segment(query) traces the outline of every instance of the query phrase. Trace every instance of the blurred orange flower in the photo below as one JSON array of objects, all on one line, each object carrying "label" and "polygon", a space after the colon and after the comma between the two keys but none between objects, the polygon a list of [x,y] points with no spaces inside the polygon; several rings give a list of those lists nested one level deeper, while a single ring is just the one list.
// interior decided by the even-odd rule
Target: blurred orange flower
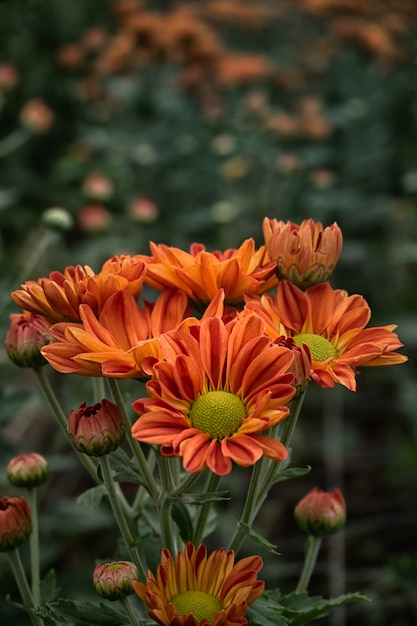
[{"label": "blurred orange flower", "polygon": [[206,547],[202,544],[196,549],[191,543],[187,543],[183,551],[178,553],[176,562],[168,549],[162,549],[161,561],[157,569],[156,577],[149,571],[145,584],[135,580],[131,581],[133,588],[142,601],[150,607],[149,616],[159,624],[165,626],[197,626],[201,624],[220,626],[244,625],[248,623],[245,617],[248,605],[252,604],[264,591],[264,583],[256,578],[262,566],[262,559],[258,556],[250,556],[242,559],[234,564],[234,551],[216,550],[208,556]]},{"label": "blurred orange flower", "polygon": [[243,466],[253,465],[264,455],[277,461],[287,458],[287,452],[282,443],[262,432],[279,423],[289,415],[289,409],[284,405],[295,395],[294,375],[289,372],[294,359],[293,352],[286,347],[273,344],[264,332],[264,323],[258,316],[252,315],[226,323],[218,317],[205,318],[194,332],[175,331],[161,336],[160,345],[164,359],[154,366],[154,377],[147,384],[148,397],[136,400],[131,406],[141,416],[132,427],[132,435],[140,441],[161,446],[161,453],[166,456],[181,456],[186,472],[200,472],[206,467],[220,476],[231,472],[233,462]]}]

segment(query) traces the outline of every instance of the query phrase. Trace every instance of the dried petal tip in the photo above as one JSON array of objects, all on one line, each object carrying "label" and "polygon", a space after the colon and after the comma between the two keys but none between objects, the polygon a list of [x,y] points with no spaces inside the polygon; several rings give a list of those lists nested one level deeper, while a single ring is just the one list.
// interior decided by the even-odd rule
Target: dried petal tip
[{"label": "dried petal tip", "polygon": [[0,552],[6,552],[15,549],[23,543],[32,531],[31,512],[27,501],[22,497],[4,497],[0,499]]},{"label": "dried petal tip", "polygon": [[263,224],[263,231],[267,250],[270,257],[277,265],[277,275],[279,279],[286,279],[303,289],[327,281],[335,268],[341,253],[343,240],[341,230],[336,223],[324,228],[320,222],[315,222],[311,219],[305,220],[299,225],[289,222],[278,221],[274,219],[265,218]]},{"label": "dried petal tip", "polygon": [[5,345],[7,353],[12,362],[21,367],[38,368],[48,363],[41,353],[41,348],[52,342],[52,337],[49,331],[49,327],[45,320],[39,315],[25,311],[23,313],[10,315],[11,322],[5,340]]},{"label": "dried petal tip", "polygon": [[48,465],[46,459],[38,453],[30,453],[28,454],[21,454],[11,459],[8,464],[6,470],[7,476],[11,484],[17,487],[21,487],[32,488],[40,485],[44,483],[48,474]]},{"label": "dried petal tip", "polygon": [[346,523],[346,506],[344,498],[340,490],[336,488],[333,492],[325,492],[314,487],[297,505],[294,512],[295,518],[300,528],[308,534],[316,537],[320,537],[332,534],[338,531]]},{"label": "dried petal tip", "polygon": [[134,563],[127,561],[119,561],[96,565],[93,575],[93,585],[98,594],[107,599],[113,601],[126,597],[134,593],[132,585],[132,580],[137,579],[139,575],[137,567]]},{"label": "dried petal tip", "polygon": [[80,451],[90,456],[102,456],[110,453],[117,449],[124,439],[125,435],[125,427],[122,413],[116,405],[105,399],[101,400],[103,401],[92,406],[86,406],[86,402],[82,403],[77,411],[71,410],[68,419],[68,433],[75,447]]}]

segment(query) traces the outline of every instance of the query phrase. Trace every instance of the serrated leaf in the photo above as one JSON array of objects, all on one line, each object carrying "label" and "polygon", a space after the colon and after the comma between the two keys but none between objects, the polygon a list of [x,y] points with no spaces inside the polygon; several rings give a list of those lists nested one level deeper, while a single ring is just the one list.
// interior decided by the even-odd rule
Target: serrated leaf
[{"label": "serrated leaf", "polygon": [[139,469],[133,460],[119,447],[116,451],[109,455],[109,458],[111,466],[114,471],[114,475],[113,477],[116,482],[123,482],[143,485],[142,477]]},{"label": "serrated leaf", "polygon": [[267,594],[264,594],[252,605],[248,608],[246,616],[248,620],[248,626],[287,626],[289,623],[287,619],[282,615],[282,609],[283,607],[270,598]]},{"label": "serrated leaf", "polygon": [[181,500],[189,504],[201,505],[212,502],[230,500],[229,490],[223,490],[225,491],[213,492],[209,492],[201,494],[184,494],[181,496]]},{"label": "serrated leaf", "polygon": [[276,551],[276,546],[272,544],[266,539],[261,535],[252,529],[246,524],[240,521],[238,524],[238,527],[243,529],[246,536],[259,545],[260,545],[269,552],[273,553],[280,556],[280,553]]},{"label": "serrated leaf", "polygon": [[286,596],[282,596],[280,600],[283,607],[283,615],[288,619],[291,626],[300,626],[328,615],[332,610],[341,606],[355,602],[371,601],[366,597],[359,593],[351,593],[342,595],[336,598],[326,599],[319,596],[310,597],[307,593],[293,593]]},{"label": "serrated leaf", "polygon": [[91,510],[96,509],[100,503],[102,499],[107,493],[105,485],[98,485],[87,490],[78,496],[76,503],[85,507]]},{"label": "serrated leaf", "polygon": [[97,605],[87,601],[76,601],[65,599],[59,599],[58,601],[37,607],[34,611],[38,616],[47,621],[48,625],[53,626],[97,626],[98,623],[101,626],[125,626],[129,623],[125,615],[101,603]]},{"label": "serrated leaf", "polygon": [[180,501],[178,501],[173,504],[171,514],[172,518],[177,525],[178,526],[180,535],[184,542],[191,541],[193,534],[193,526],[191,517],[189,512],[185,504]]}]

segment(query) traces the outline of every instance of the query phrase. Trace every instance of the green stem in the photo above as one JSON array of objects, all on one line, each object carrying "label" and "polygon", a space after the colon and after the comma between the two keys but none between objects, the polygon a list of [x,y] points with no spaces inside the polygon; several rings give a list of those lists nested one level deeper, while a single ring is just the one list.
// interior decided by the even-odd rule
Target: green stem
[{"label": "green stem", "polygon": [[90,457],[89,457],[77,450],[68,435],[67,428],[67,417],[63,411],[61,406],[58,401],[45,374],[45,367],[41,367],[33,370],[37,377],[38,381],[47,401],[53,412],[66,438],[69,442],[80,460],[87,470],[95,483],[100,484],[100,481],[97,475],[96,466]]},{"label": "green stem", "polygon": [[162,490],[160,495],[158,507],[160,519],[161,537],[162,545],[170,550],[171,554],[175,554],[177,549],[176,540],[173,530],[172,509],[173,501],[171,497],[171,493],[174,489],[170,465],[167,458],[160,455],[158,459],[158,464],[160,473]]},{"label": "green stem", "polygon": [[0,158],[3,158],[16,150],[29,140],[32,135],[27,129],[23,128],[18,128],[12,132],[0,142]]},{"label": "green stem", "polygon": [[131,450],[140,468],[145,485],[147,489],[154,501],[157,501],[159,497],[159,489],[142,449],[138,441],[131,436],[131,428],[132,426],[123,401],[117,381],[109,377],[108,382],[115,402],[121,411],[123,416],[128,440]]},{"label": "green stem", "polygon": [[128,617],[129,621],[132,626],[140,626],[140,621],[137,616],[131,604],[129,597],[125,597],[121,599],[121,603],[124,609],[124,610]]},{"label": "green stem", "polygon": [[[233,550],[237,552],[241,546],[247,532],[247,528],[251,528],[256,517],[272,485],[276,482],[278,475],[283,465],[263,456],[254,466],[242,515],[239,523],[229,545],[229,549]],[[284,423],[283,433],[280,439],[282,444],[288,448],[294,432],[298,419],[307,388],[306,386],[303,391],[299,392],[292,400],[290,414]]]},{"label": "green stem", "polygon": [[170,495],[175,498],[183,495],[189,489],[201,478],[201,474],[196,472],[197,473],[188,473],[181,483],[176,487],[172,490]]},{"label": "green stem", "polygon": [[38,507],[37,504],[37,492],[36,488],[30,488],[28,491],[28,502],[31,510],[32,526],[32,532],[30,536],[31,575],[32,591],[34,606],[38,606],[41,604],[40,589],[40,562],[39,539]]},{"label": "green stem", "polygon": [[32,610],[34,607],[33,597],[23,568],[19,553],[17,548],[7,552],[7,553],[12,572],[15,579],[25,608],[34,626],[43,626],[43,621],[37,616],[33,614]]},{"label": "green stem", "polygon": [[306,552],[303,569],[298,583],[296,588],[296,592],[299,593],[306,592],[308,587],[309,582],[316,563],[317,558],[320,548],[322,540],[322,537],[315,537],[310,535],[308,538],[306,548]]},{"label": "green stem", "polygon": [[125,515],[124,509],[119,497],[114,480],[110,463],[108,456],[105,455],[100,458],[100,464],[104,482],[113,512],[121,533],[132,559],[139,571],[140,578],[145,581],[147,569],[143,564],[139,550],[131,531],[129,522]]},{"label": "green stem", "polygon": [[[204,537],[204,532],[206,524],[211,507],[213,503],[212,502],[208,502],[202,505],[201,504],[198,514],[197,514],[194,528],[193,541],[194,545],[198,545],[202,541]],[[218,487],[220,482],[221,476],[213,473],[210,473],[203,493],[212,493],[216,491]]]}]

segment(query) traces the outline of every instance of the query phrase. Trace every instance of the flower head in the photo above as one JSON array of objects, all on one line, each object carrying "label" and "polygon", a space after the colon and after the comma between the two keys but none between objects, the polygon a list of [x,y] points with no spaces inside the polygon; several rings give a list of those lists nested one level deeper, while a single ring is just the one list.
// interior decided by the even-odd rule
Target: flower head
[{"label": "flower head", "polygon": [[303,498],[300,501],[295,508],[294,514],[297,522],[301,529],[308,534],[316,537],[320,537],[332,534],[338,531],[346,523],[346,504],[340,489],[336,489],[332,492],[325,492],[315,487]]},{"label": "flower head", "polygon": [[282,281],[274,298],[268,295],[262,296],[261,301],[248,303],[247,308],[261,316],[266,323],[266,330],[273,340],[282,335],[292,337],[298,346],[308,346],[311,356],[311,377],[319,386],[329,388],[339,383],[354,391],[356,387],[355,375],[357,366],[378,366],[399,364],[406,361],[407,357],[395,351],[403,345],[394,331],[395,325],[365,328],[371,316],[370,307],[361,295],[348,295],[344,290],[334,290],[327,282],[311,287],[304,291],[288,281]]},{"label": "flower head", "polygon": [[48,474],[48,465],[46,459],[41,455],[37,453],[30,453],[26,454],[20,454],[10,460],[7,466],[6,471],[8,479],[14,486],[21,487],[32,488],[40,485],[44,483]]},{"label": "flower head", "polygon": [[28,503],[24,497],[4,497],[0,499],[0,551],[4,552],[12,550],[22,544],[32,531],[32,527],[31,512]]},{"label": "flower head", "polygon": [[16,305],[23,309],[43,316],[51,323],[65,321],[80,322],[80,313],[79,308],[81,304],[88,304],[97,316],[107,299],[116,292],[124,289],[130,292],[134,297],[138,297],[141,292],[146,271],[145,263],[136,256],[120,255],[111,258],[104,263],[98,275],[88,266],[68,266],[63,273],[56,271],[52,272],[48,278],[41,278],[37,281],[30,280],[23,284],[20,289],[12,292],[11,296]]},{"label": "flower head", "polygon": [[122,290],[115,293],[108,298],[97,318],[90,306],[85,304],[79,306],[81,324],[63,323],[54,325],[51,331],[55,341],[42,353],[53,368],[64,373],[75,373],[88,376],[105,376],[117,378],[129,378],[148,379],[152,371],[152,367],[162,356],[159,345],[159,336],[166,331],[176,328],[183,319],[188,303],[186,295],[176,290],[167,290],[160,294],[155,303],[145,302],[143,307],[139,307],[133,295],[126,290]]},{"label": "flower head", "polygon": [[290,411],[285,405],[294,395],[293,374],[289,372],[294,358],[291,350],[282,346],[274,345],[264,333],[264,322],[255,315],[226,323],[217,317],[208,317],[188,332],[178,330],[161,336],[160,343],[164,359],[154,366],[154,378],[147,383],[148,398],[136,400],[132,406],[141,416],[132,427],[132,435],[140,441],[160,445],[162,454],[182,457],[184,468],[189,472],[198,472],[207,467],[219,476],[231,472],[233,461],[242,466],[253,465],[263,454],[279,462],[287,457],[287,451],[280,442],[262,432],[284,420]]},{"label": "flower head", "polygon": [[132,585],[132,580],[137,579],[139,575],[137,567],[134,563],[127,561],[119,561],[102,564],[98,564],[95,568],[93,575],[93,584],[96,591],[103,597],[112,601],[126,597],[134,593]]},{"label": "flower head", "polygon": [[68,433],[75,447],[80,451],[90,456],[102,456],[116,450],[123,441],[125,436],[125,429],[123,416],[119,408],[114,404],[106,399],[92,406],[87,406],[84,401],[76,411],[71,410],[68,419]]},{"label": "flower head", "polygon": [[256,251],[253,239],[247,239],[237,250],[231,249],[221,252],[207,252],[203,244],[193,244],[189,253],[177,248],[150,243],[152,256],[143,258],[147,265],[146,283],[157,289],[176,288],[183,290],[197,308],[205,308],[210,301],[214,298],[220,289],[224,289],[226,303],[235,306],[241,305],[243,301],[243,294],[247,292],[256,294],[265,292],[276,284],[276,279],[274,275],[275,264],[270,261],[263,246]]},{"label": "flower head", "polygon": [[248,606],[264,592],[264,582],[256,579],[263,564],[260,556],[251,556],[242,559],[235,564],[233,551],[216,550],[208,556],[205,545],[200,545],[197,549],[189,542],[183,552],[179,552],[175,561],[169,550],[163,549],[160,562],[155,576],[149,571],[146,584],[133,580],[133,588],[142,601],[150,607],[149,616],[162,626],[232,626],[236,624],[243,626],[248,623],[245,617]]},{"label": "flower head", "polygon": [[303,289],[319,283],[327,281],[333,271],[340,256],[342,248],[342,233],[339,226],[335,223],[325,229],[320,222],[315,222],[311,219],[305,220],[299,225],[289,222],[278,221],[274,219],[265,218],[263,222],[263,231],[267,250],[271,259],[277,262],[277,274],[280,279],[287,279]]},{"label": "flower head", "polygon": [[50,331],[49,324],[39,315],[25,311],[22,313],[11,314],[10,317],[11,322],[5,340],[5,345],[8,356],[13,362],[20,367],[39,368],[47,363],[41,352],[41,348],[50,343],[53,339]]}]

